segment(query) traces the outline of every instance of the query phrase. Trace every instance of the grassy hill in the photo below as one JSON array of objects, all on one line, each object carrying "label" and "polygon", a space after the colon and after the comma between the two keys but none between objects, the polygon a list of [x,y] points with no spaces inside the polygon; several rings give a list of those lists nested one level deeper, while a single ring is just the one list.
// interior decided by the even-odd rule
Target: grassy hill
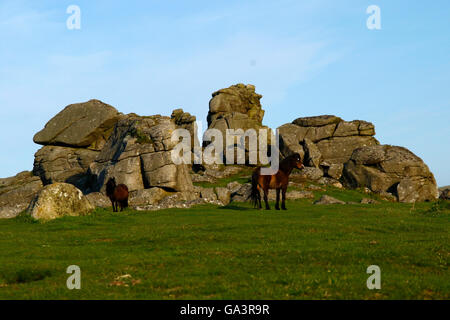
[{"label": "grassy hill", "polygon": [[[448,202],[409,204],[385,202],[371,205],[355,204],[322,206],[313,205],[311,200],[287,201],[288,211],[260,211],[252,209],[249,203],[233,203],[223,209],[209,204],[187,209],[170,209],[159,211],[114,213],[110,210],[98,209],[92,216],[63,218],[42,224],[24,216],[9,220],[0,220],[0,299],[450,299],[450,274],[449,270],[450,246],[450,208]],[[368,196],[360,192],[328,188],[314,193],[317,198],[326,193],[345,201],[358,201]],[[81,269],[81,290],[68,290],[66,267],[77,264]],[[378,265],[381,269],[381,290],[368,290],[366,268],[371,265]]]}]

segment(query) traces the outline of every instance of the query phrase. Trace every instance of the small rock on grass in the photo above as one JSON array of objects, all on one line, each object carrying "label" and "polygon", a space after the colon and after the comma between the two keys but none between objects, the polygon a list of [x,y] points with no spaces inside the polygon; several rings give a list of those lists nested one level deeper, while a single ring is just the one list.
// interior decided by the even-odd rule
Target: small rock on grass
[{"label": "small rock on grass", "polygon": [[363,198],[360,203],[363,204],[379,204],[379,201],[373,199],[367,198]]},{"label": "small rock on grass", "polygon": [[316,204],[323,205],[334,204],[346,204],[345,202],[332,197],[327,195],[322,195],[322,197],[317,201],[313,203]]}]

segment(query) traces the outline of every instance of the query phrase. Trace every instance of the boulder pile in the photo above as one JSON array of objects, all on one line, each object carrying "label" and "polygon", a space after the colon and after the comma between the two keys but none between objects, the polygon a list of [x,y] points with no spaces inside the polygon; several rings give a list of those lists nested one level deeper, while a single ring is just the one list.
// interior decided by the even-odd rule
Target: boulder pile
[{"label": "boulder pile", "polygon": [[[207,118],[208,125],[208,129],[217,129],[222,133],[223,139],[223,156],[225,160],[226,144],[226,130],[229,129],[237,130],[242,129],[243,133],[249,129],[253,129],[258,133],[260,129],[270,129],[263,125],[262,122],[264,115],[260,100],[263,96],[255,92],[255,86],[251,85],[238,84],[217,91],[212,94],[212,98],[209,103],[209,110]],[[248,137],[246,138],[245,153],[245,160],[247,164],[249,160]],[[236,137],[233,145],[235,152],[238,147]],[[268,141],[270,141],[270,131],[268,131]],[[208,145],[208,142],[203,145]]]},{"label": "boulder pile", "polygon": [[354,151],[349,161],[345,164],[344,173],[344,178],[351,187],[366,187],[374,192],[381,193],[388,192],[396,196],[400,202],[432,201],[437,199],[439,195],[435,179],[428,167],[421,159],[405,148],[396,146],[384,145],[361,147]]},{"label": "boulder pile", "polygon": [[334,179],[339,179],[341,178],[344,165],[350,158],[354,150],[360,147],[380,144],[373,136],[375,135],[375,129],[373,124],[365,121],[357,120],[347,122],[336,116],[328,115],[320,116],[299,118],[288,124],[283,125],[279,128],[280,140],[280,151],[283,156],[296,152],[303,156],[305,166],[316,169],[309,169],[310,173],[308,177],[312,180],[318,180],[324,175]]},{"label": "boulder pile", "polygon": [[[196,117],[180,109],[173,110],[171,116],[122,114],[113,107],[98,100],[91,100],[84,103],[70,104],[48,122],[34,137],[34,142],[43,146],[35,155],[33,172],[22,172],[11,178],[0,179],[0,218],[11,218],[28,208],[28,213],[37,218],[50,219],[66,215],[86,214],[94,207],[110,207],[110,201],[105,195],[105,182],[111,177],[128,186],[130,193],[130,206],[138,210],[156,210],[164,208],[183,208],[202,203],[225,205],[234,201],[247,201],[251,190],[250,183],[239,184],[236,180],[225,187],[213,186],[221,179],[235,175],[247,169],[241,165],[176,165],[172,160],[171,155],[177,142],[172,141],[172,133],[179,128],[187,129],[194,138],[196,134]],[[375,137],[375,128],[372,123],[360,120],[346,121],[334,115],[324,115],[312,117],[301,117],[279,128],[281,158],[296,152],[302,156],[306,169],[294,172],[291,180],[298,185],[304,181],[311,181],[340,188],[344,187],[359,188],[378,193],[382,198],[404,202],[429,201],[437,199],[439,195],[434,177],[427,166],[421,159],[405,148],[380,144]],[[219,130],[225,138],[227,129],[243,130],[267,128],[262,123],[264,115],[260,100],[262,96],[256,93],[253,85],[237,84],[213,93],[209,105],[208,128]],[[315,195],[309,191],[289,190],[287,199],[312,199]],[[449,199],[449,187],[440,190],[440,198]],[[210,188],[194,186],[193,182],[206,185],[211,184]],[[249,156],[248,142],[245,147],[247,161]],[[269,194],[270,200],[276,196],[274,191]],[[325,196],[322,202],[330,202]]]}]

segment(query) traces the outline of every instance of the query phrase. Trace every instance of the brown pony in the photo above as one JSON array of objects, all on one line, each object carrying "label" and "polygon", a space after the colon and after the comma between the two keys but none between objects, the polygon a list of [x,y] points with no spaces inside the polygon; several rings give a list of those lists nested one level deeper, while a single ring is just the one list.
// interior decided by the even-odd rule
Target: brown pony
[{"label": "brown pony", "polygon": [[129,195],[128,188],[126,185],[122,184],[116,185],[115,177],[111,177],[108,181],[106,185],[106,194],[110,199],[112,203],[114,213],[118,211],[118,206],[119,204],[120,208],[122,212],[124,208],[128,207],[128,199]]},{"label": "brown pony", "polygon": [[261,209],[261,199],[260,190],[262,189],[264,193],[264,198],[266,210],[270,210],[270,207],[268,203],[268,195],[269,189],[276,189],[276,204],[275,209],[280,210],[279,204],[280,196],[280,190],[282,194],[282,202],[281,209],[286,210],[285,202],[286,192],[289,181],[289,176],[294,168],[300,169],[304,168],[300,155],[296,153],[287,157],[280,162],[278,171],[273,175],[260,175],[261,168],[260,167],[254,170],[252,177],[252,188],[250,197],[255,207],[258,205],[259,209]]}]

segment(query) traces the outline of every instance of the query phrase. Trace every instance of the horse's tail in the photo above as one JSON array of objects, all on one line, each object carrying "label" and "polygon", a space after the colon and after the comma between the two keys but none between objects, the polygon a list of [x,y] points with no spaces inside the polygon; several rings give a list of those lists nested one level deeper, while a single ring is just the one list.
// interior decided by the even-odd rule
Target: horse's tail
[{"label": "horse's tail", "polygon": [[256,170],[255,170],[252,176],[251,193],[249,197],[254,207],[256,207],[258,206],[258,202],[260,195],[260,193],[258,189],[258,184],[259,168]]}]

